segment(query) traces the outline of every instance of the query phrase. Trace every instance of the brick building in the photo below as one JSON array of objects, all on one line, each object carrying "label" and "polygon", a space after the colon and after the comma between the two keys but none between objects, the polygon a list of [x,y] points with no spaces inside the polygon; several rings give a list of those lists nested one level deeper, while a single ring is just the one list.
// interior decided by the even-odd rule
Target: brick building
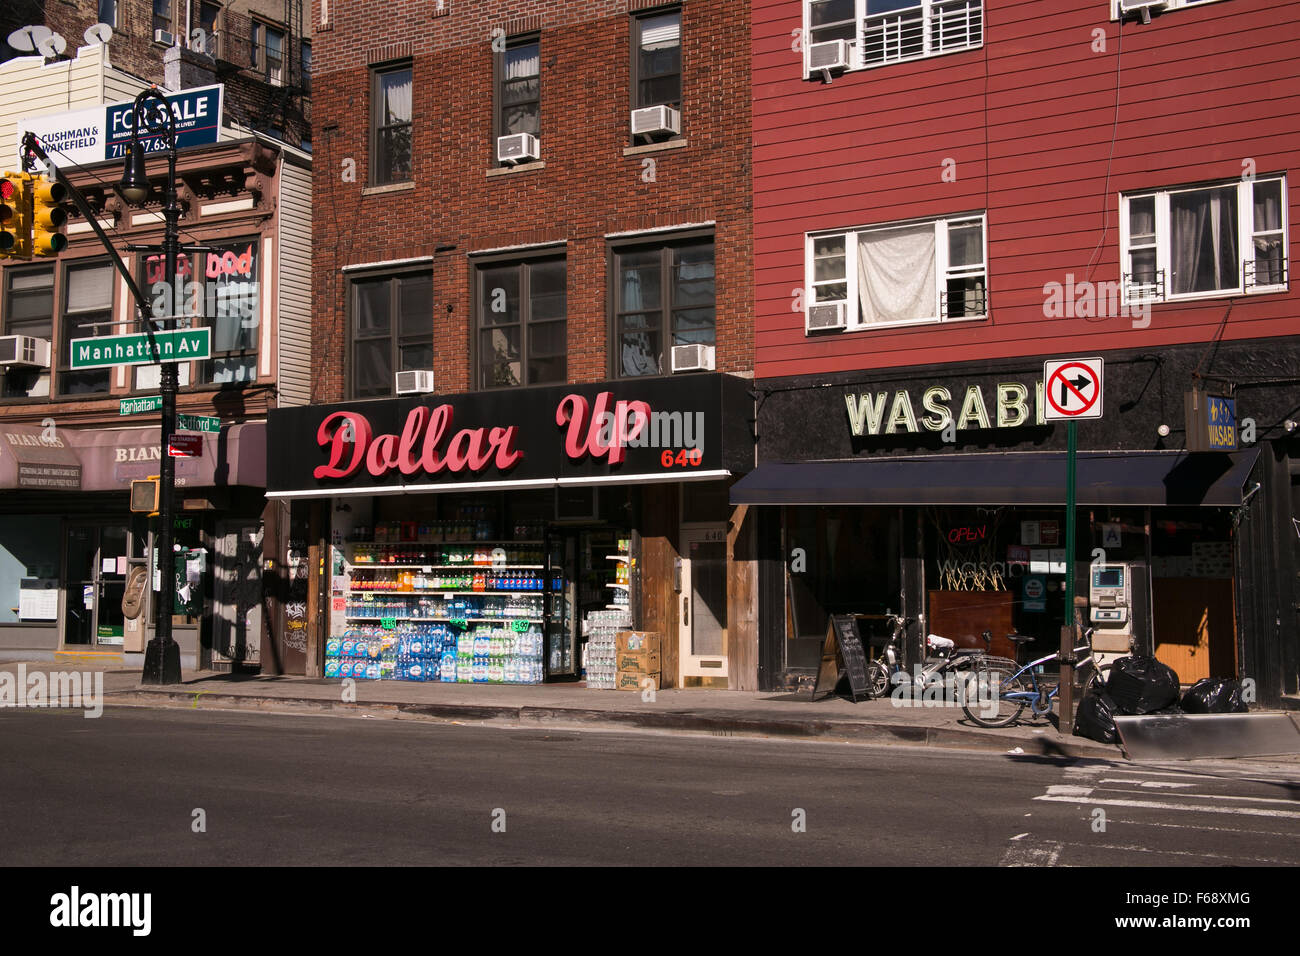
[{"label": "brick building", "polygon": [[[512,543],[516,527],[543,541],[556,572],[546,597],[547,677],[578,676],[583,619],[589,611],[611,611],[664,636],[662,682],[752,687],[755,681],[748,525],[726,505],[726,487],[752,460],[751,405],[743,383],[752,368],[748,3],[632,1],[337,4],[314,3],[315,251],[313,410],[272,416],[272,474],[282,434],[286,461],[271,493],[297,500],[319,548],[337,544],[333,580],[321,583],[333,620],[321,616],[320,640],[347,630],[356,545],[369,546],[385,527],[425,540],[473,515],[482,533]],[[522,464],[469,466],[459,475],[375,463],[368,477],[315,477],[342,414],[363,415],[367,437],[445,405],[460,424],[526,428]],[[675,448],[565,447],[564,417],[597,416],[606,403],[623,431],[638,432],[637,411],[703,415],[704,447],[694,459]],[[343,446],[367,454],[350,430]],[[617,564],[635,566],[627,581],[614,571]],[[697,625],[692,599],[707,608]]]}]

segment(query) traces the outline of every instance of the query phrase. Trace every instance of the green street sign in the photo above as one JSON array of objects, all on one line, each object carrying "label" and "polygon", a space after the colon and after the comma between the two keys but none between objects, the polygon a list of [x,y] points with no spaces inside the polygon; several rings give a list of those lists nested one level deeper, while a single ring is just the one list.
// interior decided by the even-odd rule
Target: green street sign
[{"label": "green street sign", "polygon": [[217,417],[183,414],[177,413],[176,418],[176,425],[177,429],[196,432],[219,433],[221,429],[221,419]]},{"label": "green street sign", "polygon": [[206,328],[167,331],[155,333],[156,354],[150,350],[146,334],[135,334],[75,339],[71,341],[71,370],[154,363],[155,361],[168,362],[210,358],[210,330]]},{"label": "green street sign", "polygon": [[126,416],[150,412],[162,409],[162,396],[149,396],[145,397],[122,399],[119,404],[119,415]]}]

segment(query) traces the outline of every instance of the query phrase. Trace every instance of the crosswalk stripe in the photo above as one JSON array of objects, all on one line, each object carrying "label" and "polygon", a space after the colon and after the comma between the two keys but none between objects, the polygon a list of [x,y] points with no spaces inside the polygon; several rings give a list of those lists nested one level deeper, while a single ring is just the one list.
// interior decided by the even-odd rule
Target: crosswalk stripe
[{"label": "crosswalk stripe", "polygon": [[1117,824],[1153,827],[1185,829],[1198,831],[1232,833],[1264,837],[1278,836],[1295,840],[1296,832],[1288,832],[1268,831],[1230,827],[1218,827],[1201,824],[1180,824],[1111,817],[1110,822]]},{"label": "crosswalk stripe", "polygon": [[[1295,806],[1297,801],[1290,799],[1269,798],[1220,794],[1210,794],[1184,793],[1168,794],[1169,797],[1184,799],[1193,799],[1235,801],[1254,803],[1281,804],[1288,806]],[[1144,791],[1119,788],[1097,787],[1100,792],[1140,794]]]},{"label": "crosswalk stripe", "polygon": [[1091,805],[1154,809],[1165,809],[1186,812],[1247,815],[1291,819],[1300,819],[1300,812],[1295,812],[1249,807],[1190,806],[1185,804],[1151,801],[1108,799],[1101,799],[1092,796],[1046,794],[1032,798],[1038,801],[1073,803],[1087,803]]}]

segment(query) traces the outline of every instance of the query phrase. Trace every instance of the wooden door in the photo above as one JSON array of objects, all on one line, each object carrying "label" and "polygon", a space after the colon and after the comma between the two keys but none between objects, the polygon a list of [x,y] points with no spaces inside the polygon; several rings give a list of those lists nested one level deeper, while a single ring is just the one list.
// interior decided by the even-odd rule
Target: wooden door
[{"label": "wooden door", "polygon": [[1154,578],[1152,612],[1154,627],[1155,652],[1157,659],[1174,669],[1182,684],[1189,684],[1206,677],[1236,677],[1236,647],[1233,583],[1231,578]]}]

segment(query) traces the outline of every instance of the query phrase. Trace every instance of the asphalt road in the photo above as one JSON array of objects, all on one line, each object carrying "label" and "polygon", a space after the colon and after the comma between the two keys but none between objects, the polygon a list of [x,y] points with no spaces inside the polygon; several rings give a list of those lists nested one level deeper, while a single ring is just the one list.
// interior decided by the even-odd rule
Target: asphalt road
[{"label": "asphalt road", "polygon": [[[1223,762],[1186,768],[820,742],[496,727],[214,711],[110,709],[93,721],[72,712],[0,710],[0,805],[4,810],[0,865],[443,865],[566,864],[713,865],[994,865],[1243,866],[1300,864],[1300,766]],[[199,810],[206,830],[194,832]]]}]

